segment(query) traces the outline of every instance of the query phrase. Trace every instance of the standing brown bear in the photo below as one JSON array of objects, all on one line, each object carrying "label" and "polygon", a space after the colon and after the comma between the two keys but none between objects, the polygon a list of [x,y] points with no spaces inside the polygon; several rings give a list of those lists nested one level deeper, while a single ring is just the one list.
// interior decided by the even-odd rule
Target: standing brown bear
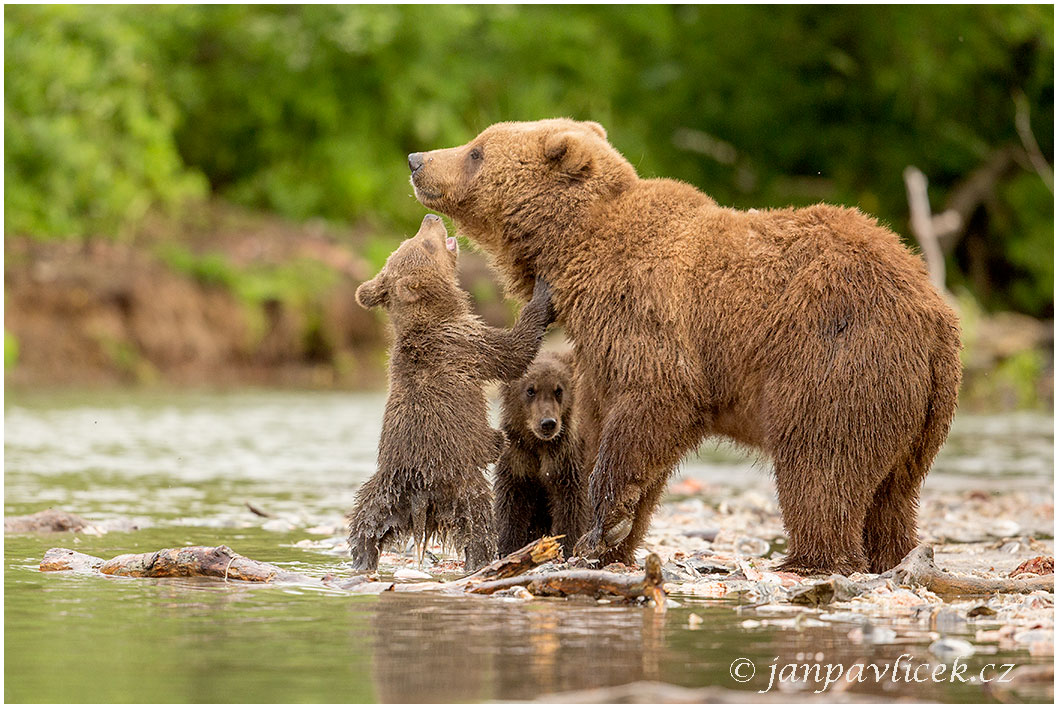
[{"label": "standing brown bear", "polygon": [[541,352],[522,378],[503,386],[501,426],[508,443],[495,468],[494,483],[494,513],[497,530],[499,555],[505,555],[546,534],[563,535],[562,543],[567,557],[571,552],[574,544],[587,529],[589,512],[586,476],[583,471],[581,438],[574,419],[573,361],[571,352]]},{"label": "standing brown bear", "polygon": [[540,282],[512,330],[489,328],[471,314],[467,294],[458,287],[456,271],[458,247],[437,215],[426,215],[417,234],[400,245],[377,276],[359,287],[355,297],[364,308],[385,307],[394,332],[389,369],[389,387],[379,447],[377,472],[359,489],[355,506],[348,518],[353,568],[375,570],[381,548],[412,537],[421,554],[429,540],[437,537],[463,552],[468,572],[489,563],[495,555],[491,492],[483,471],[498,458],[504,443],[503,434],[489,426],[484,386],[487,380],[511,380],[521,376],[538,351],[552,314],[547,286]]},{"label": "standing brown bear", "polygon": [[453,216],[462,232],[487,250],[515,296],[527,298],[538,276],[551,283],[556,311],[576,346],[579,409],[588,448],[598,452],[591,477],[592,529],[578,542],[578,553],[631,562],[674,465],[706,436],[719,433],[771,456],[789,544],[784,568],[806,572],[882,571],[893,566],[916,544],[916,509],[920,486],[950,427],[960,381],[959,330],[956,316],[929,282],[923,263],[890,231],[857,210],[818,204],[809,208],[741,211],[720,206],[690,185],[667,179],[641,179],[596,123],[556,119],[492,125],[465,146],[410,155],[412,182],[419,202]]}]

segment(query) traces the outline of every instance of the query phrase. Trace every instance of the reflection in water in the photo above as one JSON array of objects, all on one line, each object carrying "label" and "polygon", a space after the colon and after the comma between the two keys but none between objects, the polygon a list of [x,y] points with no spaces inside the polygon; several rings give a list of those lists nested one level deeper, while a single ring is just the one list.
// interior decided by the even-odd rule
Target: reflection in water
[{"label": "reflection in water", "polygon": [[432,702],[530,699],[540,695],[572,689],[610,686],[633,681],[658,679],[665,616],[645,608],[556,600],[498,602],[494,599],[456,602],[438,597],[431,602],[419,594],[382,594],[372,620],[373,675],[380,702]]}]

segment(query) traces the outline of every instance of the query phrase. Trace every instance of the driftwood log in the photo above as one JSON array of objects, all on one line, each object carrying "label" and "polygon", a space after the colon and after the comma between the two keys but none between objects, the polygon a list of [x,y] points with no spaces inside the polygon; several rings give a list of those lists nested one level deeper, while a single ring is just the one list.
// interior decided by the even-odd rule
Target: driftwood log
[{"label": "driftwood log", "polygon": [[654,600],[658,608],[665,608],[665,599],[660,558],[651,553],[646,560],[643,576],[610,573],[603,571],[577,569],[530,575],[523,575],[477,584],[468,590],[474,594],[490,594],[516,586],[522,586],[535,596],[554,596],[587,595],[596,597],[611,595],[632,599],[643,597]]},{"label": "driftwood log", "polygon": [[270,564],[243,557],[226,546],[216,547],[196,546],[162,550],[150,553],[121,555],[109,560],[104,560],[67,549],[53,548],[46,553],[40,565],[41,571],[97,571],[103,575],[157,578],[190,577],[208,577],[257,583],[320,583],[320,580],[306,575],[290,572]]},{"label": "driftwood log", "polygon": [[1025,579],[997,578],[992,579],[971,577],[952,574],[941,569],[935,564],[933,547],[926,545],[921,545],[912,550],[896,567],[882,576],[903,584],[923,586],[930,591],[939,595],[984,595],[998,593],[1031,593],[1038,590],[1054,591],[1054,574]]}]

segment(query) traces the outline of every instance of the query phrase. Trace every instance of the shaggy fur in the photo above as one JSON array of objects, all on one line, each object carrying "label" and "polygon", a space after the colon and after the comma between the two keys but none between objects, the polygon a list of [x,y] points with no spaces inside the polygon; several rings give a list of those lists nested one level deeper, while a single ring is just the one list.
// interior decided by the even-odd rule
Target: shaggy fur
[{"label": "shaggy fur", "polygon": [[466,568],[472,571],[490,562],[495,555],[491,492],[483,473],[486,466],[496,460],[504,445],[503,435],[488,424],[484,383],[488,380],[511,380],[521,376],[536,354],[552,316],[547,287],[541,282],[512,330],[489,328],[471,314],[466,294],[456,284],[457,247],[438,216],[427,215],[418,233],[395,250],[378,276],[360,286],[355,297],[364,308],[383,306],[389,315],[394,335],[389,368],[389,390],[378,453],[378,472],[359,489],[354,509],[348,518],[354,568],[375,570],[381,547],[400,543],[410,535],[421,550],[435,536],[464,552]]},{"label": "shaggy fur", "polygon": [[578,553],[630,562],[675,464],[707,435],[721,434],[771,455],[789,544],[784,568],[801,571],[881,571],[893,566],[915,545],[918,492],[953,418],[960,379],[958,319],[929,282],[923,263],[890,231],[857,210],[824,205],[798,209],[740,211],[722,207],[690,185],[666,179],[639,179],[630,163],[610,145],[600,125],[557,119],[493,125],[465,146],[414,155],[412,180],[419,202],[453,216],[462,231],[490,254],[512,293],[525,299],[538,276],[552,284],[555,310],[576,345],[578,415],[589,451],[598,450],[590,484],[593,526],[578,544]]},{"label": "shaggy fur", "polygon": [[564,535],[563,547],[567,557],[572,551],[573,545],[587,529],[589,511],[586,477],[583,473],[582,448],[574,417],[573,363],[571,353],[541,352],[521,379],[503,386],[501,427],[509,442],[495,469],[494,487],[495,495],[494,509],[498,539],[498,553],[503,556],[546,534]]}]

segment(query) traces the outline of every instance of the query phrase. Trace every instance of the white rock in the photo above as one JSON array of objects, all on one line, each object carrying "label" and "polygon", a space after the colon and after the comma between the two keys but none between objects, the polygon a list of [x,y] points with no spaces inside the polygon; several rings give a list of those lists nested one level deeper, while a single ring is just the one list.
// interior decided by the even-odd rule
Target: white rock
[{"label": "white rock", "polygon": [[943,661],[950,661],[959,658],[966,658],[972,656],[975,651],[975,647],[970,643],[961,639],[951,638],[941,638],[929,646],[928,651],[937,658]]}]

